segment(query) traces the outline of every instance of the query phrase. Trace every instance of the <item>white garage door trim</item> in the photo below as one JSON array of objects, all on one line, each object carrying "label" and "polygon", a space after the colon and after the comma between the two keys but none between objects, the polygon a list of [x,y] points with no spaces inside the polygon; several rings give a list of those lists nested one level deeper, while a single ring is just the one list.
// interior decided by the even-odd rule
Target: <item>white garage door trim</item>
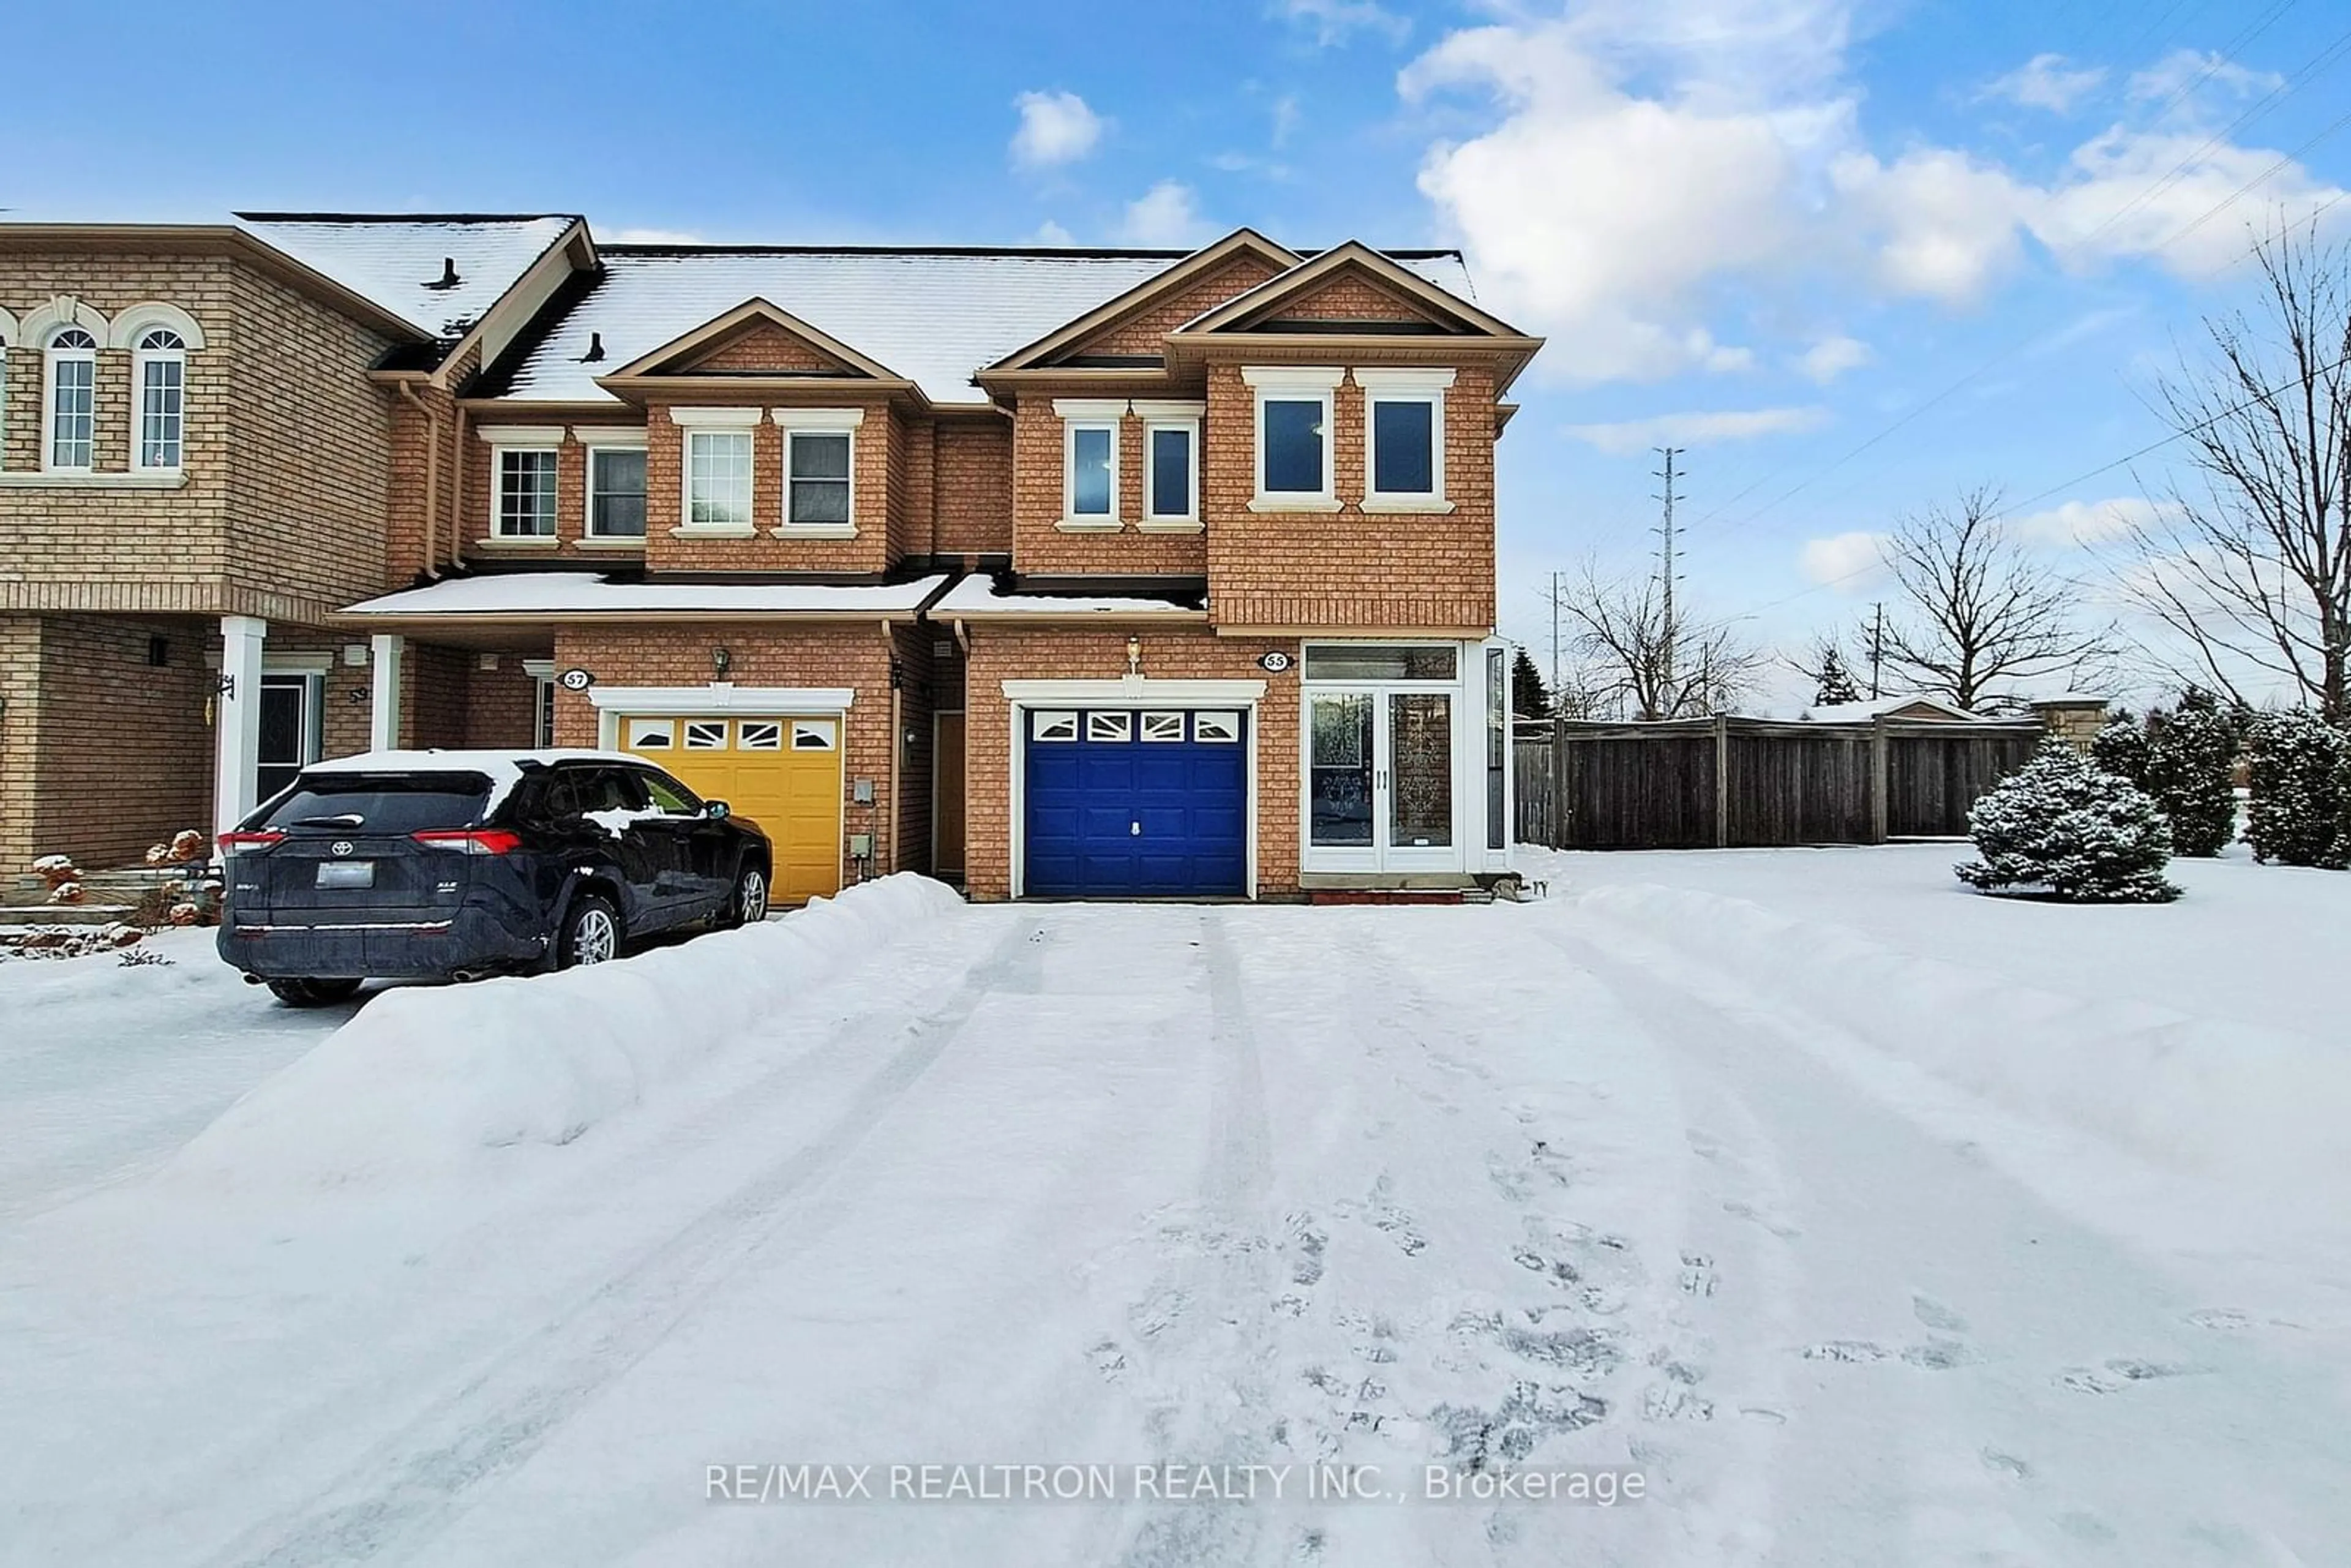
[{"label": "white garage door trim", "polygon": [[1245,769],[1247,833],[1245,896],[1253,901],[1259,894],[1259,707],[1268,685],[1260,680],[1176,679],[1128,676],[1109,679],[1005,680],[1001,683],[1009,715],[1009,888],[1012,898],[1025,894],[1025,729],[1029,712],[1035,707],[1164,708],[1243,708],[1247,710]]},{"label": "white garage door trim", "polygon": [[749,714],[758,717],[784,714],[845,714],[853,706],[854,688],[758,687],[715,684],[697,687],[653,687],[591,686],[587,694],[600,715],[600,747],[610,749],[617,746],[621,718],[634,715]]}]

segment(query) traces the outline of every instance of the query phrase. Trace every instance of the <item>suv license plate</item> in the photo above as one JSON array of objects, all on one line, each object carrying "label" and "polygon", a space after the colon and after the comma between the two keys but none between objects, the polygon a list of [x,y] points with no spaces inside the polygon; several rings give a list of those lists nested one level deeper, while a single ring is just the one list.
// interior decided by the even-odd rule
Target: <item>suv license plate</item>
[{"label": "suv license plate", "polygon": [[371,889],[374,882],[375,862],[326,862],[319,863],[317,869],[315,886],[319,889]]}]

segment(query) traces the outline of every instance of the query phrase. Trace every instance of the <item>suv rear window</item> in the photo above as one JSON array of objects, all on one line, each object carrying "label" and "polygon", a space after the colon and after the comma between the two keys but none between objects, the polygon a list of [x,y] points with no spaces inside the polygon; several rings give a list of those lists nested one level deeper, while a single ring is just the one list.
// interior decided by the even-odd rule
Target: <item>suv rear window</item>
[{"label": "suv rear window", "polygon": [[373,834],[405,834],[426,829],[456,828],[476,825],[488,807],[490,779],[476,772],[400,775],[316,774],[300,779],[293,791],[274,808],[262,826],[277,830],[308,828]]}]

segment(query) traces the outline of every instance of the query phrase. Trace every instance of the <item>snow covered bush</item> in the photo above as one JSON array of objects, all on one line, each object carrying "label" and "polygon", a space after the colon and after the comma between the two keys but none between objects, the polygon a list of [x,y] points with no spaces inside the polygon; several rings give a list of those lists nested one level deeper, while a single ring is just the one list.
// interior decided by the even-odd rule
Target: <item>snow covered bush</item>
[{"label": "snow covered bush", "polygon": [[2171,825],[2174,853],[2204,859],[2218,855],[2236,835],[2234,768],[2244,737],[2237,716],[2222,708],[2211,694],[2191,687],[2172,712],[2149,714],[2145,769],[2135,780],[2156,800]]},{"label": "snow covered bush", "polygon": [[2309,710],[2297,709],[2262,714],[2252,722],[2246,737],[2251,764],[2252,799],[2247,835],[2258,861],[2341,869],[2351,858],[2351,831],[2346,831],[2346,813],[2351,793],[2351,738]]},{"label": "snow covered bush", "polygon": [[2156,903],[2177,898],[2181,891],[2160,874],[2170,855],[2171,830],[2154,800],[2125,778],[2096,766],[2068,743],[2053,736],[2025,765],[1978,801],[1970,813],[1970,831],[1981,859],[1953,868],[1962,881],[1985,892],[2020,890],[2066,902]]},{"label": "snow covered bush", "polygon": [[2095,766],[2142,785],[2147,774],[2148,745],[2146,728],[2132,716],[2126,711],[2119,712],[2091,742],[2090,757]]}]

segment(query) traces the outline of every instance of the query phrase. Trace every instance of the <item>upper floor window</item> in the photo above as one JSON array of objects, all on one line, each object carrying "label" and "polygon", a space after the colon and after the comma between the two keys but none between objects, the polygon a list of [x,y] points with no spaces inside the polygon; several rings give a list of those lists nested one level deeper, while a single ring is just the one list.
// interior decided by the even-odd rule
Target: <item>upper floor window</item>
[{"label": "upper floor window", "polygon": [[1455,377],[1450,369],[1384,368],[1355,370],[1355,378],[1365,392],[1365,509],[1449,509],[1444,499],[1444,394]]},{"label": "upper floor window", "polygon": [[1060,399],[1053,405],[1064,423],[1064,526],[1116,526],[1119,522],[1119,436],[1127,404],[1122,400],[1108,401]]},{"label": "upper floor window", "polygon": [[784,469],[783,528],[841,535],[854,533],[853,478],[855,434],[864,419],[862,409],[775,409],[770,416],[784,431]]},{"label": "upper floor window", "polygon": [[1341,369],[1319,367],[1245,367],[1243,380],[1256,390],[1257,495],[1250,504],[1255,510],[1336,510],[1333,477],[1333,402],[1335,390],[1345,374]]},{"label": "upper floor window", "polygon": [[643,445],[590,445],[587,451],[587,508],[585,533],[588,538],[641,539],[645,535],[646,451]]},{"label": "upper floor window", "polygon": [[556,535],[558,452],[552,447],[500,447],[496,453],[495,517],[494,532],[496,537],[513,538],[552,538]]},{"label": "upper floor window", "polygon": [[95,376],[98,341],[91,332],[78,326],[65,326],[51,333],[46,350],[48,389],[47,410],[46,465],[52,470],[86,471],[93,467]]},{"label": "upper floor window", "polygon": [[686,526],[692,528],[748,533],[752,527],[754,443],[751,431],[729,429],[691,429],[686,436]]},{"label": "upper floor window", "polygon": [[178,332],[159,327],[143,333],[137,341],[133,361],[133,385],[138,389],[139,413],[133,465],[143,470],[177,470],[182,466],[187,344]]},{"label": "upper floor window", "polygon": [[1143,418],[1144,433],[1144,523],[1196,523],[1198,518],[1198,442],[1204,403],[1137,402],[1133,408]]}]

